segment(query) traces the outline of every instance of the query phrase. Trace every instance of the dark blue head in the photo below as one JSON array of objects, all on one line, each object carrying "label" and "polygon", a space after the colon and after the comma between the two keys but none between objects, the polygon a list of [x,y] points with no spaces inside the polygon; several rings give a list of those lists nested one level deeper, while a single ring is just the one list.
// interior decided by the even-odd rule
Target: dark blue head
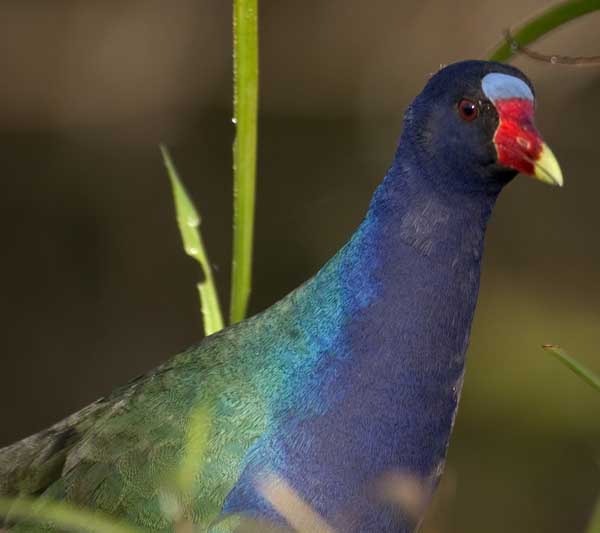
[{"label": "dark blue head", "polygon": [[519,172],[534,176],[543,181],[562,186],[562,174],[554,156],[542,140],[533,123],[534,95],[532,84],[522,72],[513,67],[498,63],[472,60],[453,64],[442,69],[432,76],[421,93],[417,96],[405,115],[404,129],[396,160],[397,165],[418,165],[420,176],[431,181],[435,188],[449,191],[472,192],[483,191],[496,193]]}]

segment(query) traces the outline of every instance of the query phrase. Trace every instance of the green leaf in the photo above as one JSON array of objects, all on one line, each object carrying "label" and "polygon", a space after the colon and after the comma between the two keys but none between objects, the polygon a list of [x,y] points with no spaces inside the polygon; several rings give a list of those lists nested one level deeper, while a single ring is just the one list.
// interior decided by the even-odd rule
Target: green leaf
[{"label": "green leaf", "polygon": [[197,285],[199,293],[204,326],[205,334],[210,335],[222,329],[224,325],[216,287],[208,258],[199,229],[200,223],[200,218],[178,175],[167,148],[161,144],[160,148],[167,171],[171,182],[175,205],[177,222],[181,235],[185,252],[197,261],[200,265],[205,279]]},{"label": "green leaf", "polygon": [[38,523],[51,523],[67,530],[103,533],[142,533],[142,530],[134,526],[121,522],[110,516],[102,513],[73,506],[64,502],[59,502],[45,498],[34,499],[25,497],[11,498],[0,497],[0,515],[7,516],[12,520],[21,520]]},{"label": "green leaf", "polygon": [[257,118],[258,106],[258,0],[234,0],[233,40],[234,40],[234,121],[236,125],[236,134],[233,149],[234,193],[234,227],[230,318],[231,324],[241,320],[246,316],[251,287],[256,175]]},{"label": "green leaf", "polygon": [[182,494],[193,494],[194,484],[205,460],[205,453],[208,442],[208,438],[212,428],[212,411],[207,405],[202,404],[193,411],[190,417],[186,438],[185,451],[179,469],[177,482],[179,490]]},{"label": "green leaf", "polygon": [[544,350],[552,354],[575,373],[594,388],[600,392],[600,378],[591,371],[578,362],[568,354],[567,354],[565,350],[556,345],[547,344],[542,346]]},{"label": "green leaf", "polygon": [[173,472],[173,477],[168,477],[159,494],[161,509],[164,515],[174,523],[176,533],[194,531],[194,527],[191,521],[196,500],[198,486],[197,482],[201,482],[201,472],[207,458],[206,451],[212,427],[213,404],[203,402],[192,410],[187,423],[186,439],[181,460],[178,466]]},{"label": "green leaf", "polygon": [[[537,40],[544,35],[562,25],[574,19],[600,9],[600,0],[571,0],[553,6],[542,12],[541,14],[520,26],[517,30],[511,32],[512,37],[520,46],[526,46]],[[490,60],[495,61],[506,62],[512,58],[517,52],[505,38],[494,49],[489,56]]]}]

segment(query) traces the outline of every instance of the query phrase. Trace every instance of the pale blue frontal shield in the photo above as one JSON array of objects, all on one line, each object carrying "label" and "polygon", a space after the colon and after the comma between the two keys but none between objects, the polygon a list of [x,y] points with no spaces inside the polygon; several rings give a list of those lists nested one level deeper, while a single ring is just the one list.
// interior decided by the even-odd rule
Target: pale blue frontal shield
[{"label": "pale blue frontal shield", "polygon": [[533,101],[534,97],[530,87],[522,80],[514,76],[501,73],[489,73],[483,77],[481,84],[483,92],[490,101],[494,102],[505,99],[527,99]]}]

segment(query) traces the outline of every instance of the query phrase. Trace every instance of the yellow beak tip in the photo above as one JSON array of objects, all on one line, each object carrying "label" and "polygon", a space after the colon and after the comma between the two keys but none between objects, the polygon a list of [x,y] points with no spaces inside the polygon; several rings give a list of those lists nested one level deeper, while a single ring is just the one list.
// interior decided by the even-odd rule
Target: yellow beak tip
[{"label": "yellow beak tip", "polygon": [[564,185],[564,181],[561,169],[555,156],[549,147],[544,143],[538,160],[534,164],[534,177],[545,183],[555,186],[561,187]]}]

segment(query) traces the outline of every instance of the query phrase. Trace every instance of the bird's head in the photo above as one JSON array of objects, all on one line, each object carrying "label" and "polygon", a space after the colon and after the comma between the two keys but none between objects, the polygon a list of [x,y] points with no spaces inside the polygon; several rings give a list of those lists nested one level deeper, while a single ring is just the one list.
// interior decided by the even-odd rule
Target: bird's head
[{"label": "bird's head", "polygon": [[543,141],[534,124],[535,97],[532,84],[521,71],[508,65],[483,61],[465,61],[447,66],[431,77],[424,89],[409,108],[405,122],[405,133],[419,149],[422,163],[433,166],[431,173],[444,188],[474,190],[489,189],[498,190],[520,172],[552,185],[563,186],[562,172],[553,153]]}]

